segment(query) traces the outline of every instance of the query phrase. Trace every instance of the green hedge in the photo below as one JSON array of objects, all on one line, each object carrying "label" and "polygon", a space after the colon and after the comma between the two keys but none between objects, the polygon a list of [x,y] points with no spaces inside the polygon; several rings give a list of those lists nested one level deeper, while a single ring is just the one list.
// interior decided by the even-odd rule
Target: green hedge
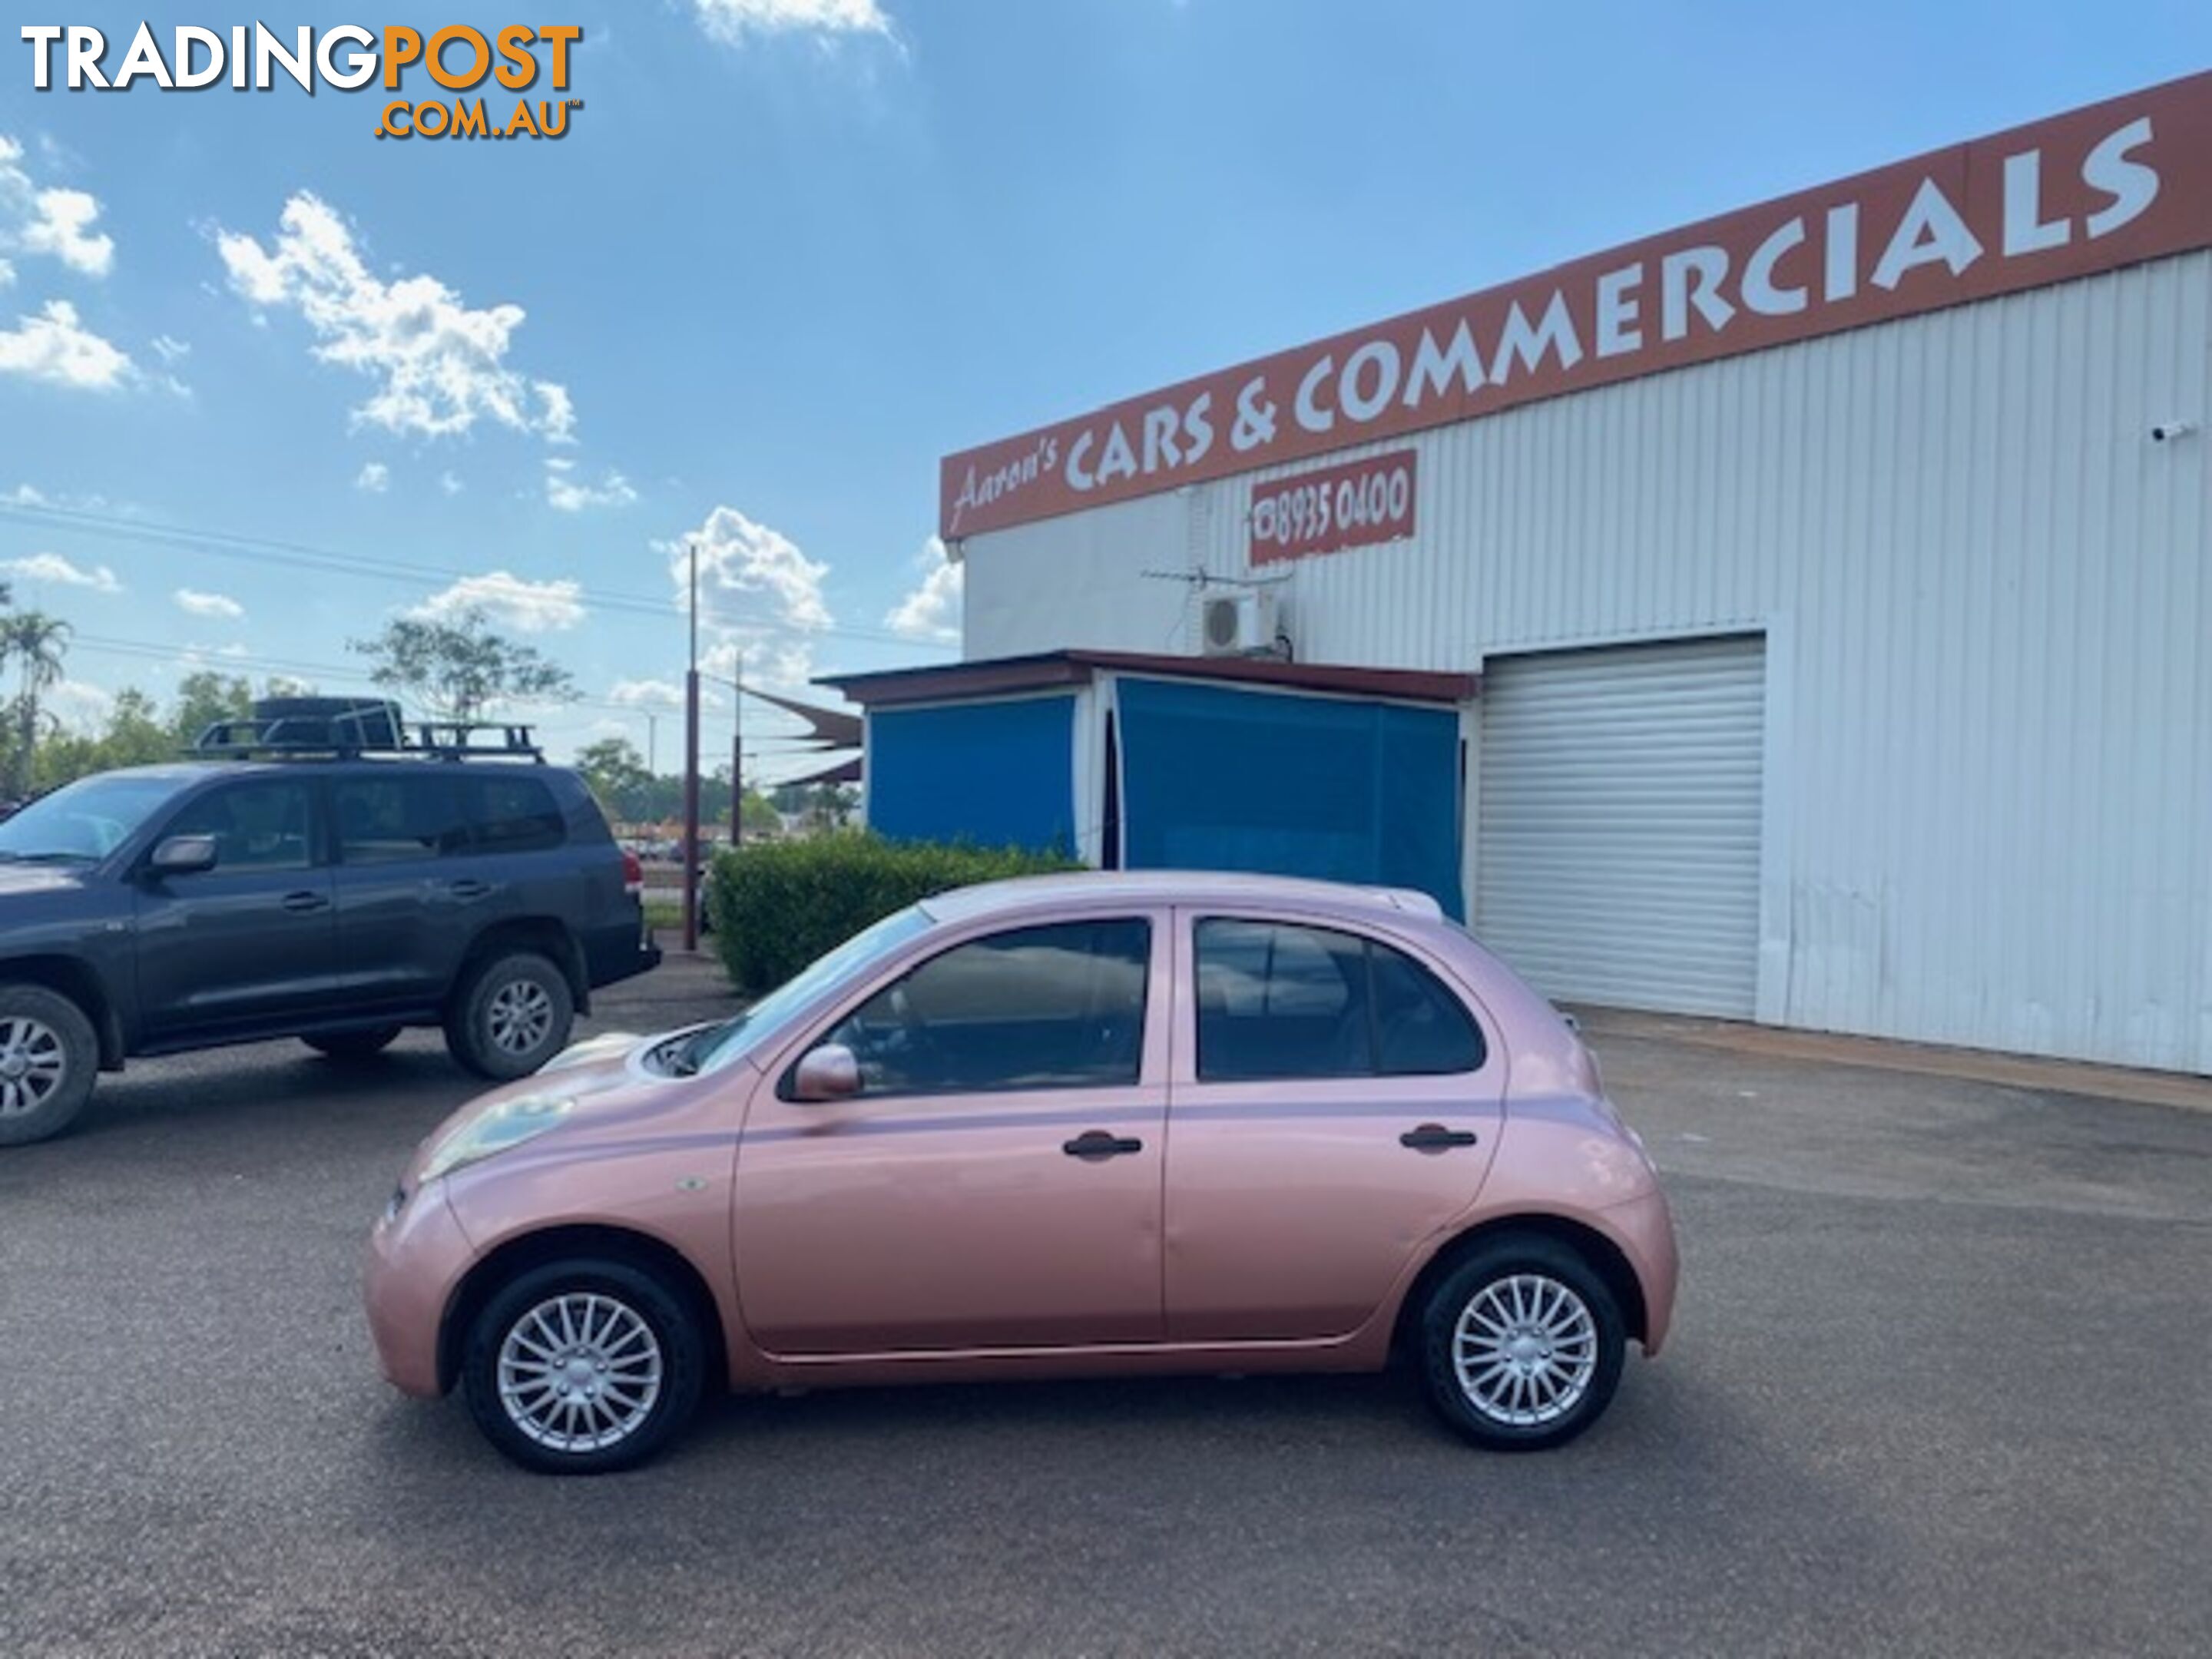
[{"label": "green hedge", "polygon": [[979,882],[1080,867],[1061,855],[935,843],[892,842],[864,832],[848,831],[787,842],[764,842],[719,854],[708,884],[707,903],[713,921],[712,940],[733,984],[742,993],[757,996],[786,981],[816,958],[881,918],[933,895]]}]

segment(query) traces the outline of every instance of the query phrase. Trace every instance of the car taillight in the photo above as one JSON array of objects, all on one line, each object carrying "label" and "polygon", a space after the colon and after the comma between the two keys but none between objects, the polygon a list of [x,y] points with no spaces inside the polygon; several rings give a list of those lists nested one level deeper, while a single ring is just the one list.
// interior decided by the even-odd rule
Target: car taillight
[{"label": "car taillight", "polygon": [[644,890],[644,875],[641,861],[635,853],[624,849],[623,855],[623,868],[625,890],[630,896],[641,897]]}]

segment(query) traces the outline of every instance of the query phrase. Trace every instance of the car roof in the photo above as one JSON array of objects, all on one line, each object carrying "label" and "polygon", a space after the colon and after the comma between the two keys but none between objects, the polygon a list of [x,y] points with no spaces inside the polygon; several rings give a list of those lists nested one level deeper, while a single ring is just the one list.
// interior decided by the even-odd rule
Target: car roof
[{"label": "car roof", "polygon": [[1408,890],[1363,886],[1313,879],[1231,872],[1162,871],[1114,872],[1085,871],[999,880],[929,897],[921,908],[939,922],[961,922],[1002,913],[1071,908],[1091,908],[1102,904],[1241,906],[1320,909],[1348,915],[1399,915],[1439,921],[1442,908],[1431,896]]},{"label": "car roof", "polygon": [[[356,757],[306,757],[287,759],[187,759],[112,769],[89,776],[131,776],[181,782],[198,779],[258,775],[313,775],[335,769],[379,771],[398,768],[437,769],[462,764],[422,757],[366,755]],[[496,763],[517,774],[544,777],[573,775],[569,769],[547,763],[502,761]],[[485,769],[481,762],[466,766],[470,775],[478,775]]]}]

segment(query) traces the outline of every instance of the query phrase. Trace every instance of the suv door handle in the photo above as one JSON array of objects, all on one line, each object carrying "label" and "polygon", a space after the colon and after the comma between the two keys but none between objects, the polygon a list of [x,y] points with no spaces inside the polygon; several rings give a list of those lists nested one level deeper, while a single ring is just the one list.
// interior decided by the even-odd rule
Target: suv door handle
[{"label": "suv door handle", "polygon": [[1400,1135],[1400,1144],[1407,1148],[1427,1152],[1476,1146],[1479,1137],[1475,1132],[1449,1129],[1438,1124],[1426,1124]]},{"label": "suv door handle", "polygon": [[1092,1131],[1063,1143],[1063,1152],[1069,1156],[1089,1160],[1101,1160],[1118,1156],[1140,1153],[1144,1147],[1140,1139],[1117,1137],[1103,1131]]},{"label": "suv door handle", "polygon": [[289,894],[281,901],[282,908],[288,912],[295,914],[310,914],[329,908],[331,902],[327,896],[313,890],[300,890]]},{"label": "suv door handle", "polygon": [[479,879],[464,878],[448,883],[448,890],[454,897],[465,901],[471,901],[487,896],[494,890],[489,883]]}]

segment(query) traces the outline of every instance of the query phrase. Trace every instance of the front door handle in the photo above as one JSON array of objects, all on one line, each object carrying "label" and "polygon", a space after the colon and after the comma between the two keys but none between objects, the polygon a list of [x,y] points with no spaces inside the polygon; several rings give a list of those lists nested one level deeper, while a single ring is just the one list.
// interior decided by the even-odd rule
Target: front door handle
[{"label": "front door handle", "polygon": [[460,878],[448,884],[448,890],[455,897],[463,901],[473,901],[489,896],[492,890],[491,885],[486,882],[474,878]]},{"label": "front door handle", "polygon": [[1425,1124],[1400,1136],[1401,1146],[1425,1152],[1475,1146],[1480,1139],[1475,1132],[1450,1129],[1438,1124]]},{"label": "front door handle", "polygon": [[285,896],[281,902],[283,909],[294,914],[312,914],[329,908],[331,902],[326,895],[311,890],[300,890]]},{"label": "front door handle", "polygon": [[1102,1160],[1114,1157],[1139,1153],[1144,1149],[1141,1139],[1131,1137],[1117,1137],[1103,1131],[1092,1131],[1063,1143],[1063,1152],[1069,1156],[1087,1160]]}]

